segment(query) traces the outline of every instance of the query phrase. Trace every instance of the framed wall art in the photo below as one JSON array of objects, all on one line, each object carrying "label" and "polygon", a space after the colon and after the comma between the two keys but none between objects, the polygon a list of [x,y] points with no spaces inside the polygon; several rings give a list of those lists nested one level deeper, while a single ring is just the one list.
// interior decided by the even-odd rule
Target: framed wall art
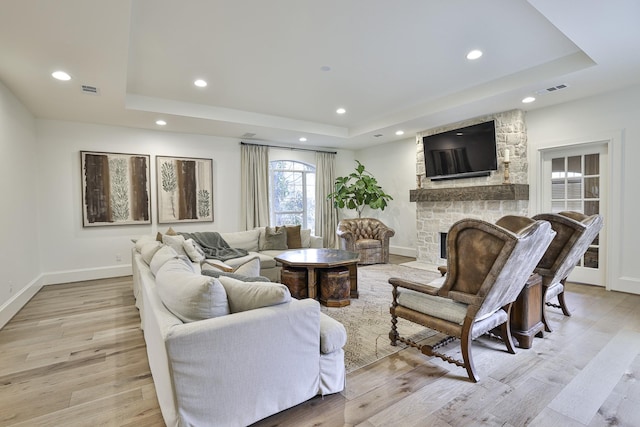
[{"label": "framed wall art", "polygon": [[118,225],[151,224],[150,205],[150,155],[99,152],[81,151],[82,201],[83,227]]},{"label": "framed wall art", "polygon": [[213,222],[213,204],[212,159],[156,156],[156,168],[158,223],[199,222]]}]

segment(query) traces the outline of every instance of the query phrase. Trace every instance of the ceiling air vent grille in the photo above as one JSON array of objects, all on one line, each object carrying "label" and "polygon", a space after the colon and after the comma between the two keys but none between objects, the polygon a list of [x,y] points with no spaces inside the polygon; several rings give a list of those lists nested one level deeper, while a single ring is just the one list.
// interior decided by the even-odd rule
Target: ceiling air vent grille
[{"label": "ceiling air vent grille", "polygon": [[374,134],[373,137],[378,138],[383,136],[383,134]]},{"label": "ceiling air vent grille", "polygon": [[88,85],[82,85],[81,88],[82,92],[86,94],[94,95],[98,95],[99,94],[99,90],[97,87]]},{"label": "ceiling air vent grille", "polygon": [[536,91],[537,96],[538,95],[542,95],[550,93],[553,93],[566,88],[569,86],[566,84],[558,84],[560,85],[553,86],[543,89]]}]

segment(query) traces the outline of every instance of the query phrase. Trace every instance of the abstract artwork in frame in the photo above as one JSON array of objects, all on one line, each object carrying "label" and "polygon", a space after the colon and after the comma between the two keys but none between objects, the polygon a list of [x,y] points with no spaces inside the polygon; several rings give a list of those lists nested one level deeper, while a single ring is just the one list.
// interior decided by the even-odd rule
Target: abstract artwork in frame
[{"label": "abstract artwork in frame", "polygon": [[212,159],[156,156],[157,207],[158,211],[158,223],[201,222],[213,222],[212,165]]},{"label": "abstract artwork in frame", "polygon": [[82,196],[83,220],[83,227],[114,225],[138,225],[151,223],[150,192],[150,155],[115,153],[81,151]]}]

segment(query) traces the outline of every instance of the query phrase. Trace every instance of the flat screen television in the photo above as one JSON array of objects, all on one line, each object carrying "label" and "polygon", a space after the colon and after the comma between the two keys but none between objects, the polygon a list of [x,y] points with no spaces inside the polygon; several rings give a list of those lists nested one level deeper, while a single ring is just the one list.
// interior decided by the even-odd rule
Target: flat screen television
[{"label": "flat screen television", "polygon": [[492,171],[497,169],[497,163],[495,129],[495,121],[490,121],[454,130],[423,137],[423,144],[426,176],[432,180],[439,180],[486,176]]}]

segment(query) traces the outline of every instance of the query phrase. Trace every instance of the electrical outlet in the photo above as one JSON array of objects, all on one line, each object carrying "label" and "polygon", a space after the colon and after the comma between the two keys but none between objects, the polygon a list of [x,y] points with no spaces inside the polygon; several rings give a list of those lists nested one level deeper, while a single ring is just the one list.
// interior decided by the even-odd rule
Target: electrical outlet
[{"label": "electrical outlet", "polygon": [[117,253],[115,256],[116,260],[116,262],[121,262],[122,260],[121,254]]}]

